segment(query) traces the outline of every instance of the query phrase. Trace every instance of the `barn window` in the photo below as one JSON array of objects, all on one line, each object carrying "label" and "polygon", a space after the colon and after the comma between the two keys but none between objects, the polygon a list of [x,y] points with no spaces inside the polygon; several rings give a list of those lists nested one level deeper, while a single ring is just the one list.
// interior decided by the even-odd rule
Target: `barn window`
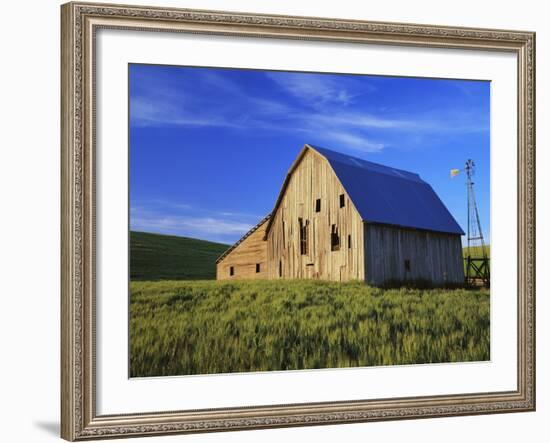
[{"label": "barn window", "polygon": [[285,223],[286,222],[282,221],[282,235],[283,247],[284,249],[285,241]]},{"label": "barn window", "polygon": [[332,224],[331,229],[331,251],[338,251],[340,248],[340,238],[338,232],[338,227],[334,224]]},{"label": "barn window", "polygon": [[308,242],[309,238],[308,233],[308,228],[309,222],[310,221],[306,220],[305,221],[301,218],[298,219],[299,223],[300,243],[300,251],[301,255],[307,255],[308,253]]},{"label": "barn window", "polygon": [[351,247],[351,235],[348,235],[348,249],[351,249],[352,245]]},{"label": "barn window", "polygon": [[319,213],[321,210],[321,199],[316,199],[315,210],[316,213]]},{"label": "barn window", "polygon": [[343,208],[345,205],[345,198],[344,194],[340,194],[339,199],[339,204],[340,208]]},{"label": "barn window", "polygon": [[411,270],[410,261],[411,260],[407,259],[405,260],[404,261],[405,272],[406,270],[407,272]]},{"label": "barn window", "polygon": [[282,277],[282,262],[280,259],[279,264],[279,277]]},{"label": "barn window", "polygon": [[235,275],[234,274],[234,268],[232,265],[229,270],[230,277],[231,276]]},{"label": "barn window", "polygon": [[259,263],[257,263],[256,266],[256,273],[259,273],[261,268]]}]

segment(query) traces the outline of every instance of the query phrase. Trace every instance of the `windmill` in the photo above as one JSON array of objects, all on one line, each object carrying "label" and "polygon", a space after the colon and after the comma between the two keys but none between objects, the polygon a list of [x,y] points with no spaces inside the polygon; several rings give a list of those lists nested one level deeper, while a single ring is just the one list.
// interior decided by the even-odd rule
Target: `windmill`
[{"label": "windmill", "polygon": [[[478,208],[475,197],[473,177],[475,173],[475,162],[471,159],[467,159],[464,170],[466,177],[468,217],[467,225],[467,255],[464,259],[466,268],[466,280],[467,284],[472,285],[482,284],[488,288],[490,284],[490,275],[489,258],[481,226]],[[454,168],[451,172],[451,178],[459,174],[462,171]]]}]

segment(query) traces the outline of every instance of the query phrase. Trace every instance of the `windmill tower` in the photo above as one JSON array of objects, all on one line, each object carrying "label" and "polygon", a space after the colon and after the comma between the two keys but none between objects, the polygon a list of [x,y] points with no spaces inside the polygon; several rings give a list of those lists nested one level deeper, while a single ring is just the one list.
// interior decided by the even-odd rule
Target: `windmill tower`
[{"label": "windmill tower", "polygon": [[489,259],[480,221],[474,190],[474,183],[473,179],[475,172],[475,164],[472,159],[468,159],[465,164],[467,195],[468,216],[467,239],[467,256],[465,257],[466,267],[466,283],[473,285],[482,283],[484,286],[489,287],[490,281],[490,276]]}]

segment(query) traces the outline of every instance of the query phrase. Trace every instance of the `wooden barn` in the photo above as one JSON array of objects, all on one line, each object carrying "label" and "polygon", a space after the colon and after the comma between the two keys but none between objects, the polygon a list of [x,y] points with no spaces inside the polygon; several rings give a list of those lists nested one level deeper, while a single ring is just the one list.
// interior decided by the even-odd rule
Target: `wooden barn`
[{"label": "wooden barn", "polygon": [[322,148],[305,145],[289,169],[272,212],[217,259],[217,279],[317,279],[338,281],[361,280],[373,285],[380,285],[390,282],[425,280],[437,285],[464,283],[461,237],[464,233],[432,188],[416,174],[377,164]]}]

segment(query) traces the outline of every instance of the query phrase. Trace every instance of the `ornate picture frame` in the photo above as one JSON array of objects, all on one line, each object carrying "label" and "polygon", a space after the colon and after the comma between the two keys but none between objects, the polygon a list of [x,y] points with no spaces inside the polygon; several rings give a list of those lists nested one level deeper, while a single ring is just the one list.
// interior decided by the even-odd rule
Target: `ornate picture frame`
[{"label": "ornate picture frame", "polygon": [[[61,387],[61,436],[69,441],[114,437],[124,437],[360,422],[529,411],[535,411],[535,34],[531,32],[464,28],[441,26],[370,22],[336,19],[297,17],[72,2],[61,6],[62,37],[61,44],[62,106],[61,123],[62,157],[61,198],[62,202]],[[143,414],[97,415],[96,410],[95,326],[96,252],[95,87],[95,36],[98,29],[109,29],[304,40],[363,43],[432,48],[468,49],[509,52],[517,55],[518,85],[517,109],[518,121],[517,170],[518,193],[518,273],[517,304],[518,308],[517,389],[513,391],[384,399],[348,400],[326,402],[179,411],[161,411]]]}]

